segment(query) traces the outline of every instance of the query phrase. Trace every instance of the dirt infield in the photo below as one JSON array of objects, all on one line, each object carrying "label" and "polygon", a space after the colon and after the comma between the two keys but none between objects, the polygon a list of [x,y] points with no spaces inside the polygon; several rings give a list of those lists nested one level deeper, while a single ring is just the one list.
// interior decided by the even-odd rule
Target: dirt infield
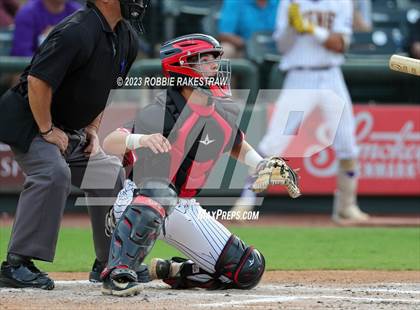
[{"label": "dirt infield", "polygon": [[414,271],[298,271],[272,271],[267,272],[261,284],[255,289],[248,291],[231,290],[221,291],[189,290],[170,290],[163,282],[155,281],[145,284],[143,293],[135,297],[121,298],[101,295],[100,284],[93,284],[86,281],[87,273],[54,273],[50,275],[56,279],[56,288],[52,291],[46,291],[30,289],[25,290],[0,288],[0,309],[130,309],[134,308],[143,309],[226,309],[235,308],[258,309],[277,309],[281,308],[296,309],[373,309],[420,309],[420,271]]},{"label": "dirt infield", "polygon": [[[232,308],[247,309],[390,309],[420,309],[420,271],[270,271],[265,274],[262,283],[255,289],[248,291],[231,290],[221,291],[189,290],[170,290],[164,283],[157,281],[145,284],[143,292],[138,296],[126,298],[103,296],[100,290],[102,285],[89,283],[87,273],[50,273],[51,277],[56,280],[56,288],[52,291],[46,291],[30,289],[23,290],[19,289],[0,288],[0,309],[139,309],[228,309]],[[328,215],[284,215],[280,216],[268,216],[258,221],[257,225],[270,226],[325,227],[335,226]],[[368,226],[420,226],[420,217],[416,215],[409,217],[373,217]],[[62,224],[67,227],[89,227],[89,219],[85,216],[66,216]],[[3,215],[0,221],[0,226],[11,226],[13,218]],[[247,225],[247,223],[230,223],[225,224]],[[356,226],[348,222],[348,226]]]}]

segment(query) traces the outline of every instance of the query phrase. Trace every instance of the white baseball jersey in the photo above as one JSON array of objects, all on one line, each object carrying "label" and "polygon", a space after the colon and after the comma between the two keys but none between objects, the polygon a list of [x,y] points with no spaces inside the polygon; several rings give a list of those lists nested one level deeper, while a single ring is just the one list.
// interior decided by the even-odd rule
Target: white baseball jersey
[{"label": "white baseball jersey", "polygon": [[[277,41],[278,48],[283,54],[280,69],[288,71],[282,89],[307,90],[329,90],[333,92],[345,103],[334,138],[333,147],[339,159],[353,159],[358,157],[358,149],[355,138],[355,128],[350,96],[346,86],[339,66],[344,62],[343,54],[334,52],[325,48],[312,34],[299,34],[289,25],[288,12],[289,5],[293,2],[298,3],[303,17],[320,27],[328,28],[331,33],[341,33],[349,37],[352,32],[352,24],[353,6],[351,0],[281,0],[278,11],[276,30],[273,36]],[[294,136],[279,133],[279,121],[285,112],[284,108],[287,103],[299,101],[307,105],[308,109],[312,109],[322,102],[328,104],[331,96],[324,97],[306,93],[302,91],[300,96],[296,97],[293,92],[284,91],[279,97],[267,132],[259,145],[259,150],[265,155],[275,155],[286,156],[284,152]],[[288,122],[292,129],[299,126],[300,120],[296,117],[289,117]],[[332,122],[324,110],[325,122]]]},{"label": "white baseball jersey", "polygon": [[280,67],[283,70],[288,70],[297,67],[313,67],[336,66],[341,65],[344,61],[344,56],[340,53],[336,53],[324,47],[315,37],[310,34],[298,34],[289,24],[288,13],[288,9],[291,3],[298,3],[303,18],[320,27],[325,28],[334,33],[341,33],[347,36],[351,36],[352,32],[352,27],[353,5],[351,0],[281,0],[278,9],[276,27],[273,37],[276,40],[278,48],[283,55]]}]

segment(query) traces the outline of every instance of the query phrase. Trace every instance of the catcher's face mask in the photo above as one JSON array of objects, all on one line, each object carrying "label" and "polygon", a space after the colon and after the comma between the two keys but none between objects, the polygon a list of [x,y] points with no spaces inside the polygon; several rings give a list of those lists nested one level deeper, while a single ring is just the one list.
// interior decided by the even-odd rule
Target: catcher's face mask
[{"label": "catcher's face mask", "polygon": [[181,68],[188,66],[192,68],[200,77],[211,77],[216,78],[219,82],[218,84],[210,85],[198,88],[209,96],[219,99],[228,99],[232,96],[230,87],[231,77],[231,68],[229,60],[221,58],[223,53],[220,51],[207,51],[198,53],[194,56],[190,57],[180,57]]},{"label": "catcher's face mask", "polygon": [[142,24],[142,20],[145,14],[147,7],[149,6],[150,0],[120,0],[120,4],[121,12],[123,18],[130,22],[130,23],[137,32],[139,34],[144,33],[144,29]]}]

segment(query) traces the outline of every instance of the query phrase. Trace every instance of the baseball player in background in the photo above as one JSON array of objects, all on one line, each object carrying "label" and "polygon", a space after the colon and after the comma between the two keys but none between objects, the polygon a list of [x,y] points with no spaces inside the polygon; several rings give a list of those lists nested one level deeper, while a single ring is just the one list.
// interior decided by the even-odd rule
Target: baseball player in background
[{"label": "baseball player in background", "polygon": [[226,83],[195,86],[179,85],[169,88],[151,104],[138,113],[136,121],[112,132],[104,141],[104,150],[117,155],[124,155],[125,163],[133,165],[134,170],[110,212],[107,222],[108,231],[113,232],[108,263],[101,276],[103,280],[102,292],[107,295],[128,296],[137,294],[141,289],[137,282],[136,265],[140,264],[151,250],[158,237],[181,251],[188,258],[153,259],[149,271],[152,279],[161,279],[174,288],[189,288],[198,287],[212,289],[232,288],[249,289],[258,284],[265,269],[265,259],[259,251],[246,244],[211,216],[207,215],[198,202],[193,199],[204,185],[218,158],[226,153],[261,173],[253,185],[260,190],[271,184],[285,184],[292,198],[299,196],[296,174],[279,158],[264,159],[245,141],[243,132],[236,126],[237,108],[230,101],[230,66],[228,60],[222,59],[223,50],[218,41],[212,37],[201,34],[190,34],[163,43],[160,54],[165,77],[197,78],[215,77],[225,79]]},{"label": "baseball player in background", "polygon": [[[344,81],[340,66],[344,61],[344,53],[349,44],[352,33],[352,26],[353,6],[351,0],[334,1],[330,0],[282,0],[278,9],[276,28],[273,36],[282,55],[280,69],[287,72],[282,89],[312,90],[316,89],[333,91],[345,104],[334,140],[332,145],[338,159],[337,183],[334,200],[332,219],[337,222],[344,220],[367,221],[368,215],[360,210],[357,204],[357,189],[358,179],[357,168],[358,148],[355,137],[355,125],[350,96]],[[279,120],[284,111],[283,107],[288,102],[295,102],[297,98],[285,90],[278,99],[268,130],[259,145],[260,153],[266,155],[282,155],[292,137],[282,136],[278,127]],[[252,210],[256,195],[246,186],[242,193],[233,210],[237,211]],[[305,102],[310,106],[314,106],[318,100],[325,101],[330,99],[317,96],[305,96]],[[291,114],[288,123],[298,127],[301,120]]]}]

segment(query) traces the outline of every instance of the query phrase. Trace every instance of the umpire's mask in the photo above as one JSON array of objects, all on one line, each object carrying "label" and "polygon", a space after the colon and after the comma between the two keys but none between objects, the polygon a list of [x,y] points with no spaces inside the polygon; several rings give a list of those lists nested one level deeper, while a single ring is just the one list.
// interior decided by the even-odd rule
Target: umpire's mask
[{"label": "umpire's mask", "polygon": [[142,24],[142,20],[146,11],[147,7],[149,6],[150,0],[120,0],[121,13],[123,18],[129,21],[138,34],[144,33],[144,29]]}]

